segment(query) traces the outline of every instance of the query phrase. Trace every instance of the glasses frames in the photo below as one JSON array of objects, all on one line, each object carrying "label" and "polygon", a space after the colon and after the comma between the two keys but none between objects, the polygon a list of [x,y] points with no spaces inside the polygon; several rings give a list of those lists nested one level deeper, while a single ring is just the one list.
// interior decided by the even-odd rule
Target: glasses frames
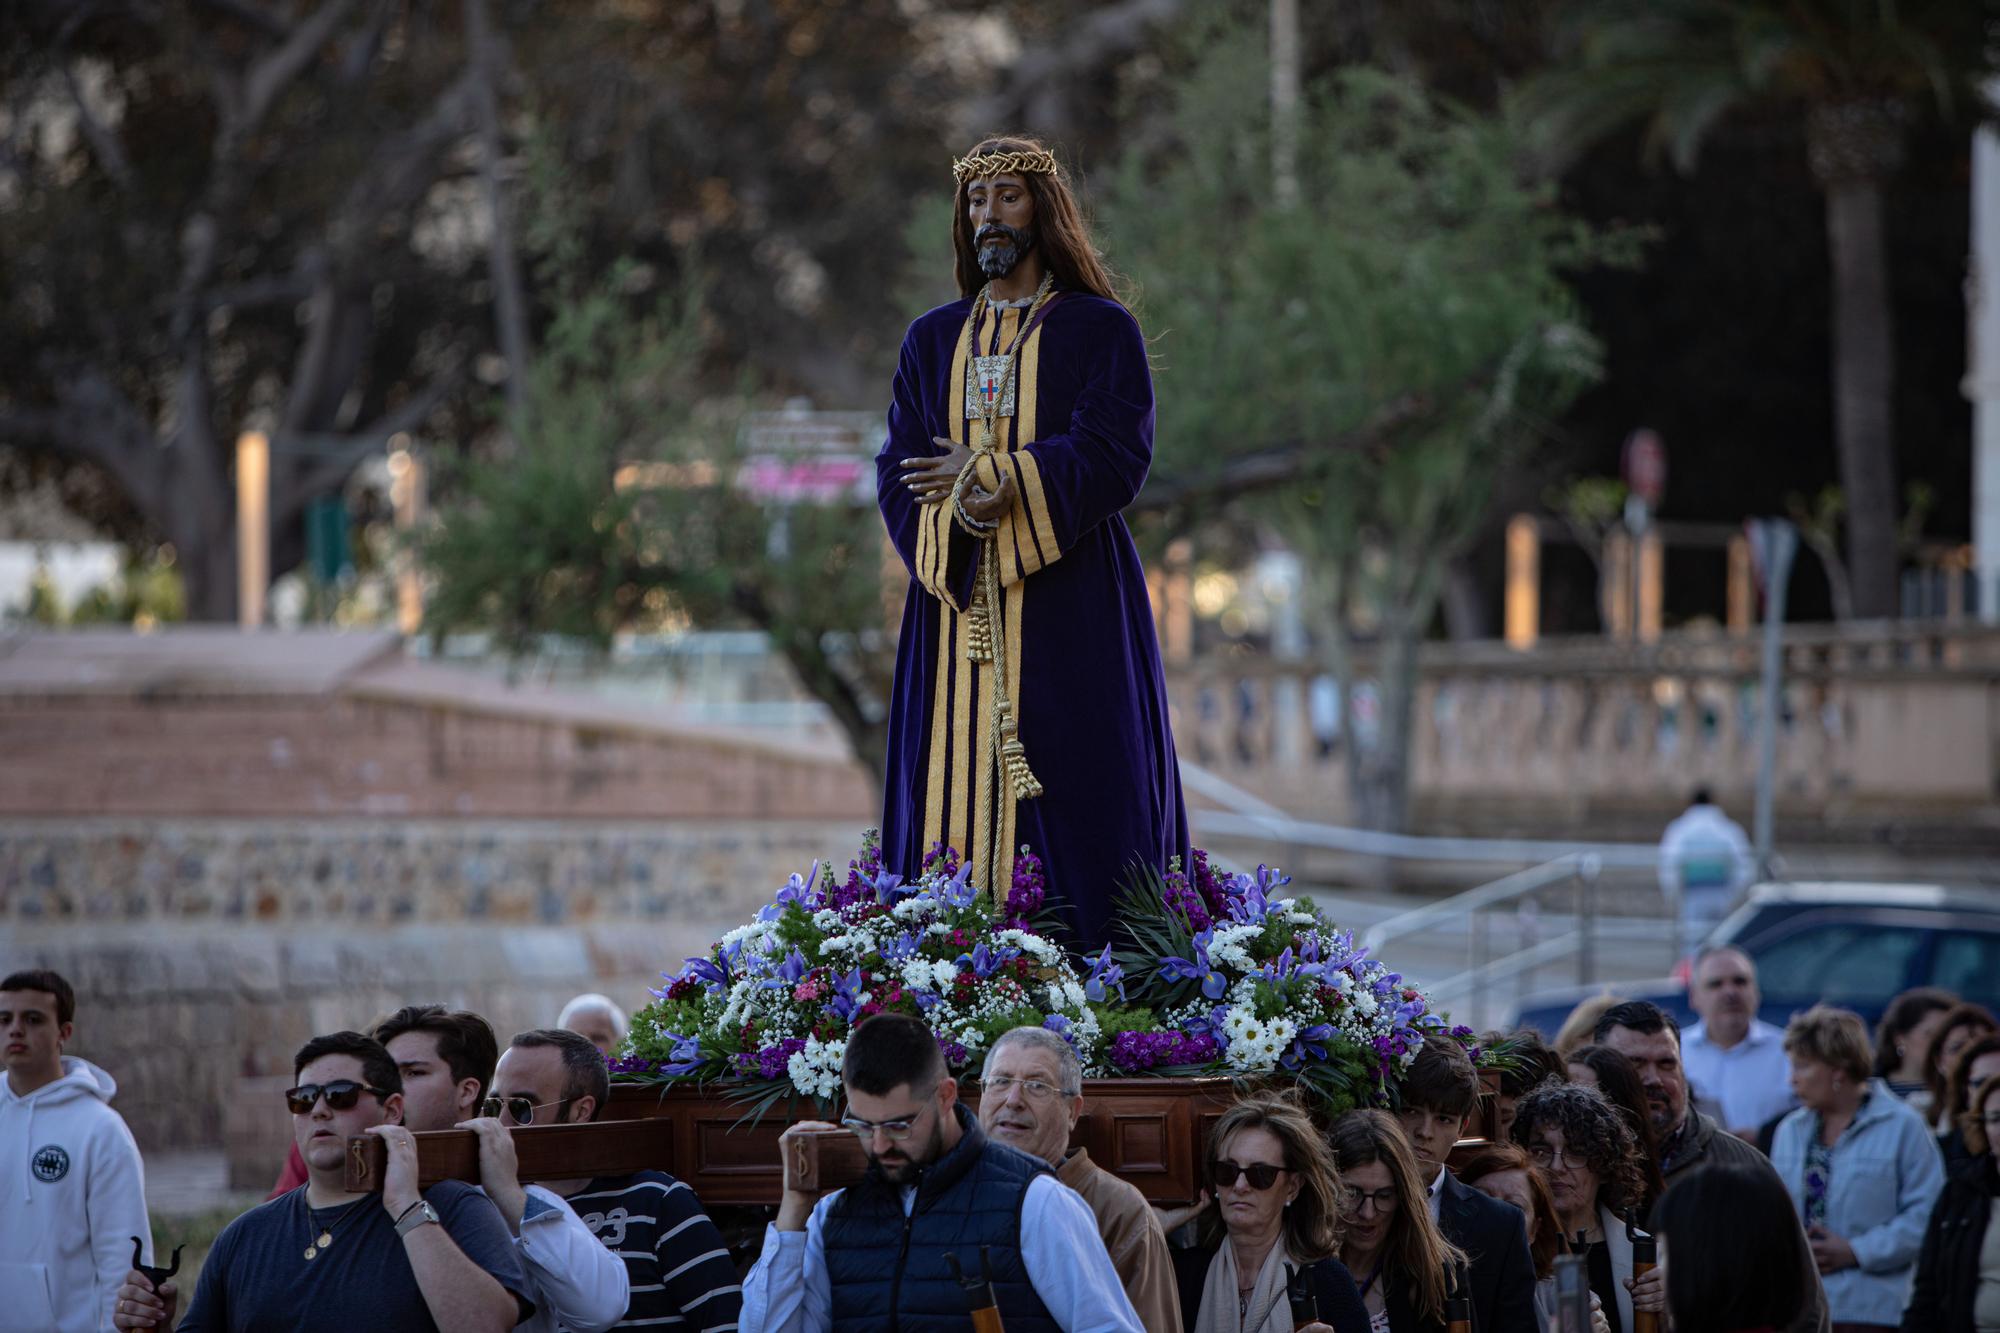
[{"label": "glasses frames", "polygon": [[1039,1079],[1020,1079],[1008,1076],[996,1076],[981,1082],[981,1095],[1003,1096],[1011,1089],[1018,1087],[1026,1097],[1033,1101],[1045,1102],[1058,1096],[1076,1096],[1076,1092],[1066,1092],[1058,1087]]},{"label": "glasses frames", "polygon": [[1246,1178],[1251,1188],[1260,1191],[1269,1190],[1276,1182],[1279,1175],[1289,1172],[1289,1168],[1266,1163],[1255,1163],[1240,1165],[1227,1159],[1216,1159],[1210,1163],[1210,1176],[1218,1189],[1232,1186],[1239,1176]]},{"label": "glasses frames", "polygon": [[1366,1205],[1372,1205],[1377,1215],[1385,1215],[1393,1209],[1399,1201],[1398,1193],[1392,1186],[1372,1191],[1364,1190],[1357,1187],[1346,1187],[1343,1191],[1343,1205],[1346,1212],[1359,1216]]},{"label": "glasses frames", "polygon": [[843,1116],[840,1124],[864,1142],[869,1142],[878,1131],[893,1142],[903,1142],[911,1136],[916,1125],[933,1106],[928,1103],[905,1117],[877,1122],[872,1122],[850,1115]]},{"label": "glasses frames", "polygon": [[322,1084],[304,1084],[287,1090],[283,1095],[289,1110],[296,1115],[309,1114],[323,1095],[330,1110],[341,1111],[353,1109],[363,1091],[382,1099],[390,1094],[381,1089],[351,1080],[342,1079]]},{"label": "glasses frames", "polygon": [[1538,1165],[1552,1170],[1567,1167],[1581,1168],[1588,1166],[1588,1161],[1583,1155],[1573,1150],[1554,1148],[1544,1142],[1528,1146],[1527,1152]]},{"label": "glasses frames", "polygon": [[550,1106],[560,1107],[553,1123],[563,1123],[572,1100],[566,1097],[554,1102],[535,1103],[526,1095],[503,1097],[496,1095],[488,1095],[481,1104],[482,1113],[488,1117],[499,1118],[504,1110],[518,1126],[529,1126],[535,1122],[535,1114],[539,1109]]}]

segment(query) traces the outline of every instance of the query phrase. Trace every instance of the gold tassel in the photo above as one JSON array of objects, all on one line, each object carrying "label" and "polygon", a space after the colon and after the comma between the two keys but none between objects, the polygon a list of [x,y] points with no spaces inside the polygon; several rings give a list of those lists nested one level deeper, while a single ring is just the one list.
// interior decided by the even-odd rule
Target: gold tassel
[{"label": "gold tassel", "polygon": [[992,661],[992,642],[991,619],[982,588],[967,613],[967,657],[970,662],[987,663]]}]

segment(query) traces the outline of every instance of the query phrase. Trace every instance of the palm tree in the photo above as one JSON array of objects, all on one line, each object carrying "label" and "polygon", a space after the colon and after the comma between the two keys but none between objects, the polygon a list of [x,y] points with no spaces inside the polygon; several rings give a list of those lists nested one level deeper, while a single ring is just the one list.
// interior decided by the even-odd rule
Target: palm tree
[{"label": "palm tree", "polygon": [[1902,162],[1906,127],[1928,105],[1947,115],[1974,103],[1989,59],[1976,0],[1567,0],[1556,18],[1563,63],[1522,89],[1521,106],[1543,136],[1550,166],[1560,166],[1588,143],[1643,121],[1648,155],[1667,153],[1682,172],[1690,171],[1706,135],[1731,111],[1752,103],[1796,108],[1803,119],[1809,165],[1824,200],[1833,303],[1834,415],[1840,477],[1846,502],[1854,613],[1864,618],[1894,615],[1898,580],[1898,523],[1893,432],[1894,347],[1883,223],[1883,190]]}]

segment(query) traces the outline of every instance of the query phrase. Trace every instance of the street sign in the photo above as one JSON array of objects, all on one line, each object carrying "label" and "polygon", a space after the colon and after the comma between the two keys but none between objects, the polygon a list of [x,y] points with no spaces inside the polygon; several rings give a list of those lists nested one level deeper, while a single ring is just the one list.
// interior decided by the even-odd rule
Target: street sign
[{"label": "street sign", "polygon": [[1667,478],[1667,456],[1663,440],[1655,430],[1643,427],[1633,431],[1624,442],[1622,460],[1623,479],[1629,491],[1650,509],[1657,509],[1664,496]]}]

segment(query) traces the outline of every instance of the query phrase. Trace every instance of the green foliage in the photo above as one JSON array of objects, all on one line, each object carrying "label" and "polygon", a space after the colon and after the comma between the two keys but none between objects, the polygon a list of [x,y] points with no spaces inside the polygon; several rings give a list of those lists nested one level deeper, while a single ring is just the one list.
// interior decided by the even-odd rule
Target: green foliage
[{"label": "green foliage", "polygon": [[1728,113],[1747,103],[1930,103],[1949,116],[1977,103],[1976,86],[1990,62],[1980,31],[1979,7],[1956,0],[1818,0],[1566,0],[1557,17],[1560,62],[1524,85],[1516,107],[1533,125],[1538,155],[1553,164],[1570,160],[1589,144],[1634,123],[1642,124],[1647,154],[1668,156],[1682,172],[1692,171],[1704,140]]},{"label": "green foliage", "polygon": [[605,646],[619,630],[675,624],[762,629],[811,694],[826,703],[863,762],[880,770],[882,710],[893,665],[893,647],[883,634],[882,541],[874,506],[848,498],[823,504],[764,501],[736,484],[743,457],[744,394],[717,402],[696,391],[707,326],[706,288],[694,278],[656,299],[644,269],[623,263],[559,304],[529,381],[529,406],[511,457],[465,462],[456,475],[455,498],[422,550],[437,584],[426,614],[434,635],[462,628],[490,629],[510,652],[526,653],[549,635]]}]

